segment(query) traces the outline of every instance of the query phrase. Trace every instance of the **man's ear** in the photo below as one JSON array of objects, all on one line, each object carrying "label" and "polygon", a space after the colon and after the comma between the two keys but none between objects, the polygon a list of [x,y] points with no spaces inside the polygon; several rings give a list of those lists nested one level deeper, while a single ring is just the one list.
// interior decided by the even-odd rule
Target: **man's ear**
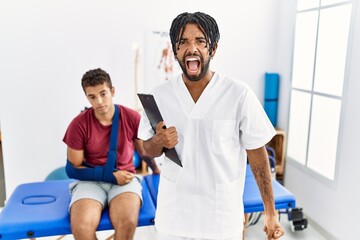
[{"label": "man's ear", "polygon": [[111,91],[112,96],[115,96],[115,87],[113,87],[112,86]]},{"label": "man's ear", "polygon": [[218,45],[217,41],[214,45],[213,49],[212,50],[211,57],[215,57],[213,56],[215,55]]}]

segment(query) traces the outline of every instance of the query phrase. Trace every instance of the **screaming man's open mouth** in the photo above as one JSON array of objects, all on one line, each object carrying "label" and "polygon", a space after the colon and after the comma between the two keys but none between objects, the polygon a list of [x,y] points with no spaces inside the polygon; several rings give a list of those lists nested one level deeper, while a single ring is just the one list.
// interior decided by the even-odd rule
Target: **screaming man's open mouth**
[{"label": "screaming man's open mouth", "polygon": [[189,56],[185,58],[185,61],[188,71],[192,73],[198,72],[200,67],[200,58],[196,56]]}]

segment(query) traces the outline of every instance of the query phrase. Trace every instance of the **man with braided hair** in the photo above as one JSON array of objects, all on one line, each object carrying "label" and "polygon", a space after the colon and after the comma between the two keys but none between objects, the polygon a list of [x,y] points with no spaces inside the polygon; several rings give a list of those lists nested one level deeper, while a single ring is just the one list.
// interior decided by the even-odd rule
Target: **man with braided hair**
[{"label": "man with braided hair", "polygon": [[[110,219],[115,231],[114,239],[121,240],[132,240],[138,221],[138,215],[142,200],[142,188],[139,180],[135,175],[135,168],[133,162],[134,148],[139,154],[150,166],[155,174],[159,172],[154,160],[145,156],[143,148],[143,141],[137,138],[138,127],[140,120],[140,114],[132,109],[113,103],[112,99],[115,93],[109,74],[99,68],[85,72],[82,79],[82,87],[91,107],[85,110],[72,120],[63,139],[67,146],[67,155],[68,159],[66,169],[68,176],[79,180],[69,185],[72,197],[70,204],[70,217],[71,229],[75,239],[91,240],[96,239],[96,232],[103,209],[108,205]],[[114,151],[113,166],[107,168],[110,158],[108,153]],[[116,124],[117,129],[113,131],[114,124]],[[110,142],[114,142],[112,150]],[[114,136],[115,141],[109,141]],[[118,133],[113,135],[114,131]]]},{"label": "man with braided hair", "polygon": [[182,74],[158,86],[152,92],[165,122],[159,123],[153,132],[145,113],[142,117],[139,130],[139,138],[144,139],[144,148],[148,155],[155,157],[163,154],[163,149],[175,147],[182,162],[183,169],[165,157],[162,166],[155,223],[158,234],[158,240],[186,240],[195,239],[242,240],[244,212],[242,198],[247,160],[248,159],[261,194],[265,209],[264,229],[268,239],[279,239],[285,232],[278,221],[274,203],[268,157],[264,145],[268,143],[276,133],[263,108],[253,92],[248,85],[240,81],[210,70],[210,62],[215,55],[220,37],[219,29],[214,18],[201,12],[179,14],[173,21],[170,30],[170,37],[175,58],[182,69]]}]

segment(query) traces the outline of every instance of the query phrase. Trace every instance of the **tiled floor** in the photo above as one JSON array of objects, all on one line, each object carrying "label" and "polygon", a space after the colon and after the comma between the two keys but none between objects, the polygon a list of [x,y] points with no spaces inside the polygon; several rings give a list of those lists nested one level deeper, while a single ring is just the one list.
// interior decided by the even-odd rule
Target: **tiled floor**
[{"label": "tiled floor", "polygon": [[[319,231],[309,224],[307,228],[301,231],[292,231],[292,225],[290,221],[289,222],[286,215],[282,215],[280,221],[285,231],[285,235],[280,239],[283,240],[293,240],[297,239],[306,240],[327,240]],[[263,229],[263,216],[256,225],[248,227],[247,231],[245,233],[245,239],[248,240],[255,240],[266,239],[265,235],[262,229]]]},{"label": "tiled floor", "polygon": [[[284,215],[280,220],[282,225],[287,233],[280,240],[293,240],[297,239],[308,240],[325,240],[327,239],[318,232],[314,227],[308,226],[305,230],[293,232],[291,222],[290,223]],[[257,224],[252,226],[248,227],[245,233],[245,240],[256,240],[267,239],[263,231],[262,232],[263,226],[263,218],[261,218]],[[155,235],[155,231],[154,227],[143,227],[137,229],[135,240],[153,240]]]},{"label": "tiled floor", "polygon": [[[285,215],[281,217],[280,221],[286,232],[286,234],[280,239],[283,240],[327,240],[320,232],[310,225],[303,231],[299,231],[293,232],[291,222],[288,221]],[[261,217],[258,223],[252,226],[248,227],[245,233],[245,240],[260,240],[262,239],[266,240],[266,237],[262,230],[263,226],[263,217]],[[146,227],[139,227],[136,231],[134,240],[155,240],[155,234],[156,232],[154,226],[150,226]],[[57,236],[41,238],[36,238],[39,240],[55,240],[59,239],[64,240],[73,240],[74,238],[70,235],[63,236],[65,237]],[[101,240],[105,240],[109,238],[113,233],[112,229],[109,231],[102,231],[97,233],[98,239]]]}]

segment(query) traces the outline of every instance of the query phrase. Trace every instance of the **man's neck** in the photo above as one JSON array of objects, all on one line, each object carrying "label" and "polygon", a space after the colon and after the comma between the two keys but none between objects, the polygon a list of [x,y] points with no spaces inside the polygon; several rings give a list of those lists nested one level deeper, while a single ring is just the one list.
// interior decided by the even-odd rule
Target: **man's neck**
[{"label": "man's neck", "polygon": [[112,105],[109,111],[104,114],[96,114],[95,112],[95,116],[100,123],[104,126],[108,126],[112,124],[112,122],[115,111],[114,105]]},{"label": "man's neck", "polygon": [[[201,79],[197,81],[191,81],[187,79],[184,78],[184,80],[184,82],[191,96],[195,103],[197,102],[200,97],[202,93],[205,89],[208,84],[211,80],[214,74],[215,73],[211,71],[207,71],[209,72]],[[184,74],[183,76],[184,77]]]}]

